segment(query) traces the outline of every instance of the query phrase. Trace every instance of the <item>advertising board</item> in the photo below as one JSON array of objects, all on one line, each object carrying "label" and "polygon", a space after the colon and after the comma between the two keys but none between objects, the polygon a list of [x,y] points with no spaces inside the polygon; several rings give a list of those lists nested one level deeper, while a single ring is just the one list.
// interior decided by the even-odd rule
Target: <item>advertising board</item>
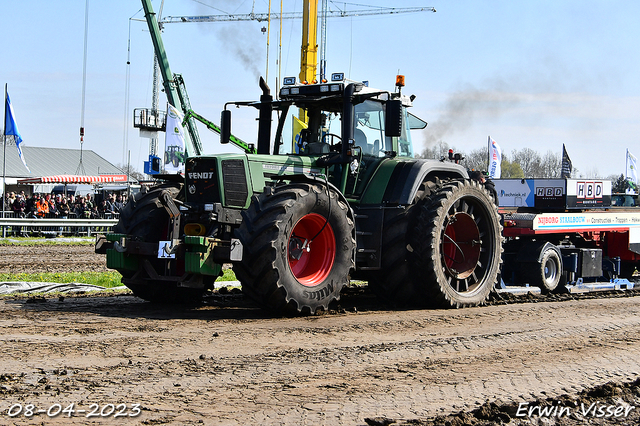
[{"label": "advertising board", "polygon": [[612,185],[610,180],[596,180],[574,179],[567,179],[566,183],[567,193],[567,208],[590,208],[607,207],[611,206]]},{"label": "advertising board", "polygon": [[493,181],[497,192],[500,207],[534,207],[534,191],[533,180],[519,179],[499,179]]}]

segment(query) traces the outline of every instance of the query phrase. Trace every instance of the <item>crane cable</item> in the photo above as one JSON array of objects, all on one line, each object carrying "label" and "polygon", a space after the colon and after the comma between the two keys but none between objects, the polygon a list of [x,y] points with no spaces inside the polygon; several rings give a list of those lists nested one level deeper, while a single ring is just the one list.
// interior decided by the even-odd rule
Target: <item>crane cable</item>
[{"label": "crane cable", "polygon": [[81,143],[83,142],[84,132],[84,123],[85,105],[86,83],[87,58],[88,44],[88,15],[89,0],[86,0],[85,15],[84,47],[83,66],[82,91],[81,121],[80,134],[81,138],[80,139]]},{"label": "crane cable", "polygon": [[81,113],[80,134],[80,142],[81,146],[80,155],[80,159],[78,167],[76,174],[80,173],[85,174],[85,172],[82,160],[82,150],[84,138],[84,129],[85,107],[86,83],[87,58],[88,36],[88,29],[89,15],[88,11],[89,5],[89,0],[86,0],[85,13],[84,47],[83,64],[82,93]]},{"label": "crane cable", "polygon": [[283,7],[283,0],[280,0],[280,13],[279,32],[279,36],[278,59],[278,72],[276,82],[276,96],[280,97],[279,96],[279,83],[281,80],[282,66],[281,61],[282,63],[282,31],[283,23],[282,25]]},{"label": "crane cable", "polygon": [[[131,54],[131,24],[134,14],[129,20],[127,48],[126,74],[125,77],[125,95],[124,116],[123,121],[124,125],[123,134],[122,160],[122,164],[126,164],[126,155],[128,148],[128,140],[129,118],[130,83]],[[136,14],[140,12],[139,10]]]}]

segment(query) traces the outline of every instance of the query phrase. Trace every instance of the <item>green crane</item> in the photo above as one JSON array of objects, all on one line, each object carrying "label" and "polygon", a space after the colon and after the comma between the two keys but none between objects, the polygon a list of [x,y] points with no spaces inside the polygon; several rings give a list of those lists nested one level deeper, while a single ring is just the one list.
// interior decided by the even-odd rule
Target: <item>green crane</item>
[{"label": "green crane", "polygon": [[[142,0],[146,22],[147,22],[163,82],[163,86],[169,103],[186,115],[191,108],[183,78],[180,74],[173,74],[170,68],[168,59],[161,36],[160,28],[151,4],[151,0]],[[202,146],[194,119],[188,119],[185,124],[187,131],[185,135],[185,148],[188,155],[194,155],[198,156],[203,154]]]}]

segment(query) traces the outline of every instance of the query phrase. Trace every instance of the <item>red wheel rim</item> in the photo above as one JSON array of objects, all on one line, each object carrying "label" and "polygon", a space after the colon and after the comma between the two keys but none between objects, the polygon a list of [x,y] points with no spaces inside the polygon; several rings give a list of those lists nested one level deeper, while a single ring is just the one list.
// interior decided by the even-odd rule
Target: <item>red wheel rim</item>
[{"label": "red wheel rim", "polygon": [[323,216],[315,213],[311,213],[302,217],[295,225],[289,237],[288,252],[287,251],[290,269],[297,280],[304,286],[313,287],[323,282],[329,274],[334,262],[336,251],[336,243],[334,233],[331,226]]},{"label": "red wheel rim", "polygon": [[480,240],[480,232],[476,223],[472,217],[466,213],[458,212],[450,218],[445,230],[445,236],[443,242],[443,251],[446,268],[452,276],[458,279],[464,279],[470,276],[474,271],[480,258],[481,249]]}]

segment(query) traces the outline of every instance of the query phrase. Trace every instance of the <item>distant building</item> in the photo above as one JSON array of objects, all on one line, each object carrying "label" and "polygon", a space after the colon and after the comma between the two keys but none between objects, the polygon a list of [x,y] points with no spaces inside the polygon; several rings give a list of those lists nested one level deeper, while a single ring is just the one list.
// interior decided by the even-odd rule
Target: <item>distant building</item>
[{"label": "distant building", "polygon": [[[6,192],[24,190],[29,193],[33,189],[17,183],[19,179],[44,177],[58,175],[73,175],[82,174],[86,175],[125,174],[127,173],[120,169],[91,150],[82,150],[82,162],[84,173],[79,171],[80,157],[80,150],[42,147],[34,147],[21,145],[25,161],[31,172],[26,169],[20,158],[13,142],[8,142],[6,148],[6,165],[4,161],[4,150],[0,141],[0,193],[2,189],[2,168],[5,164],[6,186]],[[47,185],[47,189],[35,189],[36,192],[46,192],[50,190]]]}]

